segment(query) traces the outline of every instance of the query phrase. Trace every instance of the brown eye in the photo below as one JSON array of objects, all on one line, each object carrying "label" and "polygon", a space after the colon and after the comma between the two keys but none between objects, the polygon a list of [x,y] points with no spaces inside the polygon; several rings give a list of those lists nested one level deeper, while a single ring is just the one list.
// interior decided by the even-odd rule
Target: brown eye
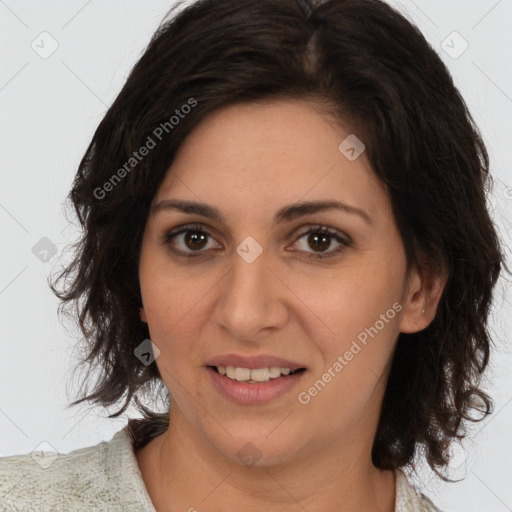
[{"label": "brown eye", "polygon": [[[307,253],[310,258],[326,258],[341,252],[347,247],[351,245],[350,241],[341,236],[339,232],[328,227],[319,225],[312,227],[306,232],[299,236],[298,240],[300,240],[307,236],[306,242],[301,250]],[[334,241],[337,245],[334,250],[328,250],[332,245]],[[307,250],[312,248],[313,252]]]},{"label": "brown eye", "polygon": [[206,244],[207,237],[204,233],[195,231],[187,231],[185,233],[184,242],[187,247],[193,250],[203,249]]},{"label": "brown eye", "polygon": [[331,244],[331,236],[329,235],[315,233],[311,233],[308,237],[308,242],[312,248],[316,250],[323,251],[329,248]]},{"label": "brown eye", "polygon": [[168,246],[173,253],[179,256],[190,257],[199,256],[207,251],[202,249],[214,248],[212,247],[208,247],[208,242],[214,238],[200,225],[186,225],[166,233],[163,239],[163,243]]},{"label": "brown eye", "polygon": [[[192,225],[185,225],[170,231],[163,237],[163,243],[168,246],[170,251],[175,255],[179,257],[199,257],[206,253],[208,249],[216,248],[215,245],[208,247],[208,243],[215,240],[199,223]],[[351,246],[351,240],[347,237],[343,237],[339,231],[321,225],[311,227],[308,231],[301,234],[297,240],[306,239],[303,247],[298,251],[306,253],[306,257],[319,259],[333,256],[340,253],[347,247]],[[335,242],[334,250],[329,250]]]}]

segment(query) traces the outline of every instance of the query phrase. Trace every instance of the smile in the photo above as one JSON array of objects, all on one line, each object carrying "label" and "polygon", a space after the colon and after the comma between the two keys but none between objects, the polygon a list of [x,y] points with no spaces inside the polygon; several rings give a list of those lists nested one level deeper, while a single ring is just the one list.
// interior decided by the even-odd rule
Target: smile
[{"label": "smile", "polygon": [[225,398],[234,403],[246,406],[264,405],[277,399],[286,397],[298,384],[306,372],[306,368],[299,368],[294,370],[284,367],[266,367],[249,369],[249,368],[219,365],[206,367],[214,388]]},{"label": "smile", "polygon": [[240,367],[228,366],[223,366],[219,365],[219,366],[214,367],[218,373],[232,380],[244,382],[255,383],[268,382],[268,381],[292,374],[301,370],[299,369],[293,371],[289,368],[279,367],[258,368],[252,369]]}]

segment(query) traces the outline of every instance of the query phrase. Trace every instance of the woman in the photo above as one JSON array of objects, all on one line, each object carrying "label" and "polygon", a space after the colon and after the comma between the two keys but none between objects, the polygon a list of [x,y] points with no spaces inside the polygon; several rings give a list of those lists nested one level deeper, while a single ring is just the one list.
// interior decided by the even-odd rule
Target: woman
[{"label": "woman", "polygon": [[[134,400],[146,418],[131,421],[110,441],[60,456],[43,470],[27,455],[1,459],[0,486],[5,510],[238,510],[435,511],[440,509],[412,487],[403,471],[422,456],[439,476],[448,466],[447,448],[461,436],[473,410],[488,415],[493,402],[478,386],[490,356],[487,320],[493,289],[505,261],[485,202],[489,179],[486,149],[445,66],[415,26],[380,0],[261,0],[203,0],[183,9],[161,26],[98,128],[80,166],[70,196],[84,230],[74,261],[60,276],[69,280],[64,290],[53,289],[66,305],[78,304],[80,325],[89,347],[88,363],[103,370],[92,391],[87,390],[76,403],[121,404],[116,417]],[[142,402],[159,395],[159,384],[168,392],[167,411],[154,413]]]}]

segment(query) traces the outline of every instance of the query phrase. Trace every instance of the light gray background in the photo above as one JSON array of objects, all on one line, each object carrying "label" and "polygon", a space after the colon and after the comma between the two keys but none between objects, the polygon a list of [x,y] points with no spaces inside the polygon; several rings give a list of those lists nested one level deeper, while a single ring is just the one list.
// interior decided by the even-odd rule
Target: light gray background
[{"label": "light gray background", "polygon": [[[67,0],[61,1],[0,0],[0,70],[1,154],[0,227],[4,242],[1,249],[0,304],[2,323],[0,390],[0,455],[27,453],[39,447],[65,452],[107,440],[126,423],[126,416],[110,421],[102,410],[65,409],[78,385],[71,377],[77,332],[60,324],[56,314],[58,302],[47,286],[47,277],[64,254],[63,247],[78,236],[76,228],[66,220],[62,206],[81,158],[97,126],[166,12],[173,4],[172,0],[130,1]],[[512,0],[407,0],[390,2],[413,19],[449,67],[482,132],[490,152],[495,188],[491,199],[493,214],[506,246],[510,247],[512,228],[512,151],[510,142],[512,106],[511,36]],[[496,413],[473,429],[473,439],[457,452],[452,477],[465,479],[455,484],[445,484],[423,468],[421,481],[414,480],[444,511],[485,512],[512,512],[512,438],[512,358],[510,349],[511,295],[509,283],[501,281],[491,324],[498,349],[492,359],[492,368],[485,388],[495,399]],[[47,262],[41,261],[31,250],[45,236],[59,251]],[[45,55],[56,45],[57,49],[50,55]]]}]

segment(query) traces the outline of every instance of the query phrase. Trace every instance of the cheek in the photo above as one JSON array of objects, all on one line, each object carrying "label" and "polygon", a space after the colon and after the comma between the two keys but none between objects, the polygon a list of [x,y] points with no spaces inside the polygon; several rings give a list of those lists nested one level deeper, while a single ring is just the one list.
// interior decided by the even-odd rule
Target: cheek
[{"label": "cheek", "polygon": [[[400,303],[402,278],[399,274],[400,269],[396,265],[394,274],[382,264],[367,265],[359,267],[353,266],[333,278],[325,287],[310,285],[304,288],[310,309],[315,312],[321,321],[311,320],[309,335],[321,357],[313,375],[301,390],[307,394],[301,396],[305,401],[310,400],[311,411],[318,415],[329,414],[334,424],[343,423],[347,416],[358,417],[362,407],[368,402],[378,384],[382,379],[399,333],[400,313],[403,307]],[[331,407],[338,402],[340,407]],[[309,313],[309,319],[314,317]]]},{"label": "cheek", "polygon": [[205,308],[209,294],[216,281],[208,279],[208,274],[192,276],[183,272],[171,271],[168,266],[160,265],[159,271],[141,275],[141,291],[151,340],[161,351],[156,363],[168,389],[173,391],[176,397],[181,384],[191,391],[195,389],[197,374],[188,369],[203,364],[204,356],[196,340],[201,339],[200,332],[209,317]]},{"label": "cheek", "polygon": [[[345,308],[334,309],[328,313],[331,317],[331,332],[326,336],[324,331],[313,338],[317,349],[322,353],[324,369],[332,368],[335,373],[342,373],[351,379],[357,381],[364,376],[361,370],[365,369],[377,375],[381,373],[392,351],[399,332],[399,322],[402,305],[396,300],[394,303],[386,302],[375,304],[373,308],[361,308],[348,303]],[[335,365],[338,361],[342,366]]]},{"label": "cheek", "polygon": [[149,261],[146,268],[140,272],[140,280],[142,299],[150,331],[155,338],[155,343],[158,338],[165,342],[165,338],[182,329],[182,324],[190,321],[190,316],[197,314],[201,307],[201,302],[205,297],[212,285],[209,281],[206,274],[194,276],[189,276],[187,272],[171,267],[168,262],[163,264],[150,266]]},{"label": "cheek", "polygon": [[174,282],[172,286],[159,282],[146,289],[144,303],[151,341],[160,349],[160,355],[155,361],[163,381],[173,400],[179,402],[182,409],[186,409],[191,396],[197,396],[197,377],[196,372],[191,372],[189,368],[196,364],[199,358],[195,350],[194,340],[198,338],[197,331],[198,327],[197,316],[194,305],[200,299],[176,288]]},{"label": "cheek", "polygon": [[[312,279],[308,276],[295,280],[294,291],[303,301],[303,312],[298,316],[309,320],[303,324],[306,325],[310,336],[320,347],[325,352],[344,350],[351,340],[378,322],[379,332],[395,331],[398,325],[398,311],[401,307],[393,304],[400,302],[403,280],[398,264],[393,272],[391,266],[366,261],[364,265],[348,265],[325,279]],[[385,316],[382,326],[381,315]]]},{"label": "cheek", "polygon": [[308,402],[309,418],[322,417],[326,432],[331,428],[326,425],[346,425],[349,420],[359,418],[370,402],[374,400],[377,407],[379,393],[376,389],[385,384],[385,376],[386,366],[392,355],[398,332],[398,321],[400,305],[396,302],[394,308],[391,304],[380,313],[366,318],[354,307],[352,318],[349,313],[338,313],[339,325],[336,336],[317,338],[315,342],[316,346],[322,354],[322,362],[299,391],[303,393],[298,397],[301,404]]}]

